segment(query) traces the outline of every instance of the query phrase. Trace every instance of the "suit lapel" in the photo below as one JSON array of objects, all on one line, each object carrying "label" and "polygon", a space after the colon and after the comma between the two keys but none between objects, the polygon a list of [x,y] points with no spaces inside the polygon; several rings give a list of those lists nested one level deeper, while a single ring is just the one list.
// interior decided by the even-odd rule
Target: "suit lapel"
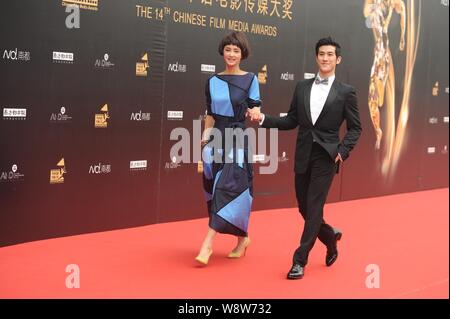
[{"label": "suit lapel", "polygon": [[331,87],[327,98],[323,108],[315,124],[317,124],[326,114],[331,108],[335,99],[337,96],[338,90],[338,86],[339,84],[336,78],[333,82],[332,87]]},{"label": "suit lapel", "polygon": [[307,83],[305,88],[304,91],[304,105],[306,114],[309,121],[312,125],[311,111],[310,106],[310,98],[312,86],[314,79],[311,80],[311,81]]}]

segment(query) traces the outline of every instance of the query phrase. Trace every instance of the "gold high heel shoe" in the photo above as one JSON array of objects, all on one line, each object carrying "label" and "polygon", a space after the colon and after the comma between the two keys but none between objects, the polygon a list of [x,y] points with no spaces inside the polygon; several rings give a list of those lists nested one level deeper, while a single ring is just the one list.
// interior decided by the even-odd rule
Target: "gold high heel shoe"
[{"label": "gold high heel shoe", "polygon": [[246,255],[246,251],[250,243],[250,239],[247,237],[245,241],[244,248],[243,250],[235,252],[237,251],[233,250],[232,253],[231,251],[227,257],[230,258],[239,258]]},{"label": "gold high heel shoe", "polygon": [[211,249],[206,257],[202,257],[199,255],[196,257],[195,258],[196,261],[203,265],[207,265],[209,261],[209,259],[213,252]]}]

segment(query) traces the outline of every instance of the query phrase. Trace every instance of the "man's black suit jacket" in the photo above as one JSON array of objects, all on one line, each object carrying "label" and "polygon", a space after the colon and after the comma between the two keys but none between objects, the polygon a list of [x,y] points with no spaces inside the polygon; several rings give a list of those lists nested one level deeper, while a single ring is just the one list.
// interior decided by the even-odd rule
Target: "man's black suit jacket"
[{"label": "man's black suit jacket", "polygon": [[[356,92],[353,87],[340,82],[335,78],[323,108],[315,124],[312,123],[310,108],[310,95],[314,79],[303,80],[297,83],[295,90],[287,116],[283,117],[273,117],[266,114],[262,126],[266,128],[277,128],[281,130],[289,130],[298,127],[298,132],[296,144],[295,165],[295,172],[300,174],[305,172],[307,168],[313,142],[314,141],[321,145],[328,153],[334,162],[338,152],[341,156],[342,160],[346,160],[350,152],[356,144],[361,134],[362,130],[359,115]],[[343,139],[340,141],[339,132],[340,128],[344,120],[346,121],[347,131]]]}]

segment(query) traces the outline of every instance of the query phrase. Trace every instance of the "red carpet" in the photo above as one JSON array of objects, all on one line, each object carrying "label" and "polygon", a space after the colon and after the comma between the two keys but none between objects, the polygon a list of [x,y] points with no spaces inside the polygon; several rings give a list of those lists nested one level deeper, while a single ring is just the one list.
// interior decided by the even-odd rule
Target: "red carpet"
[{"label": "red carpet", "polygon": [[[329,268],[324,265],[325,247],[317,240],[302,280],[289,281],[284,278],[291,265],[291,256],[298,243],[303,222],[296,208],[254,212],[250,224],[251,244],[244,259],[230,260],[225,257],[236,242],[231,236],[220,235],[216,238],[214,253],[207,268],[195,266],[194,258],[206,232],[207,220],[201,219],[47,240],[0,248],[0,298],[373,298],[449,298],[449,189],[436,190],[328,204],[325,209],[328,222],[344,232],[338,247],[340,254],[335,264]],[[80,271],[80,289],[66,289],[66,268],[70,264],[78,264]],[[366,267],[375,263],[380,269],[380,288],[366,288]]]}]

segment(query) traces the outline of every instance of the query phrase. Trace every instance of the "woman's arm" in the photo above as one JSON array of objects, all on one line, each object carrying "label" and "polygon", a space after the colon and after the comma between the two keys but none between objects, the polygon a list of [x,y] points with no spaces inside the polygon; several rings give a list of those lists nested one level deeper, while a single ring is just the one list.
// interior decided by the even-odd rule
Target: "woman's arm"
[{"label": "woman's arm", "polygon": [[207,115],[205,119],[205,125],[204,130],[202,136],[202,142],[201,140],[202,146],[208,143],[210,135],[211,130],[214,125],[215,121],[213,117],[211,115]]}]

